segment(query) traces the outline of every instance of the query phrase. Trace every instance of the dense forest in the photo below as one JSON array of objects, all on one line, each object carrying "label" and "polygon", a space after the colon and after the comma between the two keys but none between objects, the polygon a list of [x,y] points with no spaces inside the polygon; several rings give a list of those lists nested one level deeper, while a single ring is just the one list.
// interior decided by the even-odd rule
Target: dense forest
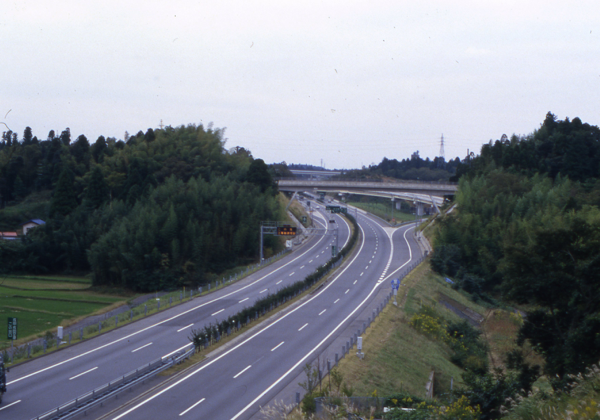
[{"label": "dense forest", "polygon": [[[563,389],[572,378],[600,359],[600,148],[600,129],[575,119],[558,120],[549,112],[541,127],[528,136],[506,138],[484,145],[479,156],[468,156],[456,169],[460,179],[455,210],[441,219],[431,262],[433,269],[455,280],[455,286],[467,291],[474,298],[497,304],[519,305],[525,313],[524,322],[519,332],[518,344],[529,344],[544,360],[543,371],[556,389]],[[521,362],[521,370],[535,380],[536,369]]]},{"label": "dense forest", "polygon": [[408,180],[417,180],[433,182],[446,181],[454,180],[455,173],[461,162],[458,157],[447,162],[441,157],[437,157],[431,160],[427,157],[426,159],[421,158],[418,151],[412,153],[410,158],[399,161],[396,159],[388,159],[384,157],[381,163],[367,167],[364,167],[360,170],[353,170],[345,171],[339,178],[378,179],[384,177]]},{"label": "dense forest", "polygon": [[[260,221],[282,218],[276,186],[266,164],[243,148],[224,149],[223,130],[189,125],[141,132],[121,140],[100,136],[92,145],[83,134],[72,141],[69,128],[57,136],[52,130],[45,140],[36,139],[28,126],[20,140],[15,132],[5,132],[0,147],[0,230],[16,230],[19,224],[33,218],[43,219],[47,224],[34,229],[21,241],[0,241],[0,271],[38,273],[93,272],[95,285],[107,285],[145,291],[205,282],[208,276],[236,265],[249,263],[257,257]],[[267,255],[278,243],[270,236],[266,241]]]}]

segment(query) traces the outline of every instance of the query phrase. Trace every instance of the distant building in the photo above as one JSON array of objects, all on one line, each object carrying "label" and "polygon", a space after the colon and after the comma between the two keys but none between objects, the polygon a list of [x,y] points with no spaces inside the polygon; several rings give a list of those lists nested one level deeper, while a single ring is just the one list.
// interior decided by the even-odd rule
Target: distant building
[{"label": "distant building", "polygon": [[44,224],[46,222],[40,219],[32,219],[20,225],[22,227],[23,235],[27,235],[27,232],[31,229]]},{"label": "distant building", "polygon": [[18,239],[18,236],[17,232],[0,232],[0,239],[5,240],[14,240]]}]

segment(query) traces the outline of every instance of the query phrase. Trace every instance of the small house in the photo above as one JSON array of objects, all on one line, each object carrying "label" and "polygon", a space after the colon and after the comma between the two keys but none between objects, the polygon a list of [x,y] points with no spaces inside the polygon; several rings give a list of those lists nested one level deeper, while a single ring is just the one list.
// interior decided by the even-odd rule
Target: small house
[{"label": "small house", "polygon": [[44,224],[46,222],[40,219],[32,219],[20,225],[22,227],[23,235],[27,235],[27,232],[31,229]]}]

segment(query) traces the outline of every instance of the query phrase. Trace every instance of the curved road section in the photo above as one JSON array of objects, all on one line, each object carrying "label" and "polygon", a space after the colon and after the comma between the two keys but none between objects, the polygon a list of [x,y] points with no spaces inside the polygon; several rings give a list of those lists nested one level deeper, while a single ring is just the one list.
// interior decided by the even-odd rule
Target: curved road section
[{"label": "curved road section", "polygon": [[[34,418],[56,407],[152,361],[192,347],[189,338],[191,330],[222,319],[252,305],[256,300],[304,278],[326,262],[331,254],[331,246],[335,240],[333,236],[316,236],[302,246],[298,251],[236,283],[220,290],[166,310],[81,343],[12,368],[8,378],[8,392],[4,396],[4,403],[0,408],[0,418],[23,419]],[[345,219],[336,216],[340,247],[348,241],[350,228]],[[328,217],[320,215],[317,221],[323,228],[331,229]]]},{"label": "curved road section", "polygon": [[421,254],[413,238],[414,225],[394,229],[382,227],[377,221],[359,214],[361,235],[357,251],[338,273],[322,287],[282,316],[263,325],[242,341],[214,357],[208,359],[176,380],[172,381],[110,416],[114,420],[124,419],[173,418],[190,419],[249,419],[268,403],[300,374],[304,365],[314,360],[336,337],[342,330],[354,320],[382,287],[389,287],[389,279],[396,275]]}]

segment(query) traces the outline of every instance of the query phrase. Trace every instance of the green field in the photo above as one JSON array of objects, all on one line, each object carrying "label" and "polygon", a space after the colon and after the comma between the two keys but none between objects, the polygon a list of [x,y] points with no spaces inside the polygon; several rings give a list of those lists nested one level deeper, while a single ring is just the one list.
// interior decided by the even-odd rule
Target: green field
[{"label": "green field", "polygon": [[[349,202],[348,204],[366,211],[375,215],[387,221],[391,221],[392,209],[391,204],[385,204],[377,202]],[[415,216],[406,212],[394,209],[393,214],[396,223],[401,223],[415,220]]]},{"label": "green field", "polygon": [[0,278],[0,349],[5,348],[11,344],[7,339],[7,317],[18,317],[18,342],[23,342],[42,335],[48,330],[53,330],[60,325],[65,326],[68,321],[92,314],[119,302],[125,301],[126,297],[103,294],[90,290],[91,281],[85,278],[63,277],[4,276]]}]

